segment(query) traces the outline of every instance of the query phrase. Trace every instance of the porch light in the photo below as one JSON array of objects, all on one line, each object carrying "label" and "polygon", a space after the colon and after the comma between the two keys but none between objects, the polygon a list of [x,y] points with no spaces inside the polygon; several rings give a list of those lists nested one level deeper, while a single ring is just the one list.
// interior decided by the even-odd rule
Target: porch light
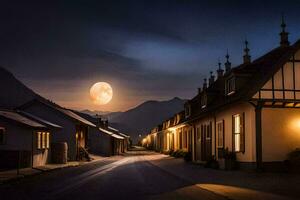
[{"label": "porch light", "polygon": [[290,124],[291,128],[293,128],[299,130],[300,130],[300,118],[299,118],[292,120]]}]

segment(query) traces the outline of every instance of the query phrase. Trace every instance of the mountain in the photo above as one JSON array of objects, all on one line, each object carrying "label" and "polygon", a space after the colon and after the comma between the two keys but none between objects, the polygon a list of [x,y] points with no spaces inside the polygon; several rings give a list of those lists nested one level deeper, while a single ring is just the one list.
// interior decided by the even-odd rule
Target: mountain
[{"label": "mountain", "polygon": [[123,112],[117,112],[101,111],[93,111],[86,109],[85,110],[81,110],[80,112],[91,115],[92,116],[99,115],[106,118],[106,119],[111,120],[111,119],[116,117],[122,113]]},{"label": "mountain", "polygon": [[148,133],[151,129],[159,124],[163,121],[171,117],[176,113],[182,111],[184,107],[185,100],[176,97],[172,99],[167,101],[147,101],[134,108],[122,113],[120,113],[116,116],[111,118],[110,121],[111,123],[115,124],[115,127],[127,134],[129,134],[133,140],[134,143],[138,141],[139,138],[138,135]]},{"label": "mountain", "polygon": [[0,67],[0,92],[1,90],[0,97],[0,108],[4,108],[11,109],[19,106],[35,98],[42,98],[32,90],[26,86],[13,75],[13,74],[2,67]]}]

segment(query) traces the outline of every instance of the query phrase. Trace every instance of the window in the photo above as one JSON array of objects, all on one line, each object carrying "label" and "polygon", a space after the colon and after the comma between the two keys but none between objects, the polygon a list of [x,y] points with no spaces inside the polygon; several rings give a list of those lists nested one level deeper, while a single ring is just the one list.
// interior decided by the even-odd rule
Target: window
[{"label": "window", "polygon": [[235,91],[235,80],[233,76],[232,78],[228,79],[226,83],[226,89],[225,87],[226,95],[230,95],[234,93]]},{"label": "window", "polygon": [[37,149],[48,149],[50,146],[50,133],[48,132],[37,132]]},{"label": "window", "polygon": [[190,116],[191,114],[191,106],[190,105],[186,105],[185,108],[185,114],[186,118]]},{"label": "window", "polygon": [[201,97],[201,107],[204,108],[206,107],[207,103],[207,95],[205,94],[204,93]]},{"label": "window", "polygon": [[42,148],[41,143],[41,138],[42,132],[37,132],[37,149],[41,149]]},{"label": "window", "polygon": [[50,144],[50,134],[48,131],[46,134],[46,148],[49,148]]},{"label": "window", "polygon": [[217,132],[218,140],[217,144],[218,146],[216,147],[220,148],[224,148],[224,121],[221,121],[217,123]]},{"label": "window", "polygon": [[206,129],[206,140],[210,140],[211,138],[211,125],[209,124],[205,125],[204,124],[204,128]]},{"label": "window", "polygon": [[0,145],[6,144],[5,143],[5,128],[4,127],[0,127]]},{"label": "window", "polygon": [[233,143],[234,151],[237,152],[244,152],[244,143],[245,145],[244,138],[244,115],[237,114],[233,116]]}]

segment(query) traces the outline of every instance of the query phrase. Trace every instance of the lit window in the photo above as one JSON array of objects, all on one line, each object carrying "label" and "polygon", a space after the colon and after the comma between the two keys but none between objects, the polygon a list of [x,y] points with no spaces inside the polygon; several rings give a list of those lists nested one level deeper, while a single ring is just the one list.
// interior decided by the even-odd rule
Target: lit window
[{"label": "lit window", "polygon": [[230,95],[234,93],[235,91],[235,81],[234,77],[229,79],[228,79],[226,83],[226,89],[225,87],[226,95]]},{"label": "lit window", "polygon": [[234,139],[233,137],[234,143],[234,151],[237,152],[244,152],[244,128],[243,119],[244,117],[239,114],[233,116],[233,131]]},{"label": "lit window", "polygon": [[46,134],[46,148],[49,148],[50,144],[50,134],[48,131]]},{"label": "lit window", "polygon": [[218,141],[217,145],[218,143],[218,148],[224,148],[224,122],[222,121],[217,123],[217,129]]},{"label": "lit window", "polygon": [[42,148],[45,149],[46,147],[46,132],[42,132]]},{"label": "lit window", "polygon": [[50,146],[50,133],[48,132],[37,132],[37,149],[48,149]]},{"label": "lit window", "polygon": [[42,148],[41,144],[41,140],[42,136],[41,137],[42,133],[41,132],[37,132],[37,149],[41,149]]},{"label": "lit window", "polygon": [[0,145],[5,144],[5,128],[4,127],[0,127]]}]

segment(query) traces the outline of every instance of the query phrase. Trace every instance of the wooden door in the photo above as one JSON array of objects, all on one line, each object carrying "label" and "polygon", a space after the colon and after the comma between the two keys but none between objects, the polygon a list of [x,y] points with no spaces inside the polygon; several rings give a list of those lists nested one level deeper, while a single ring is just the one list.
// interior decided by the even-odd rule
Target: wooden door
[{"label": "wooden door", "polygon": [[210,123],[208,124],[201,125],[201,160],[204,161],[209,161],[207,160],[211,159],[212,152],[211,134],[212,136],[212,124]]}]

